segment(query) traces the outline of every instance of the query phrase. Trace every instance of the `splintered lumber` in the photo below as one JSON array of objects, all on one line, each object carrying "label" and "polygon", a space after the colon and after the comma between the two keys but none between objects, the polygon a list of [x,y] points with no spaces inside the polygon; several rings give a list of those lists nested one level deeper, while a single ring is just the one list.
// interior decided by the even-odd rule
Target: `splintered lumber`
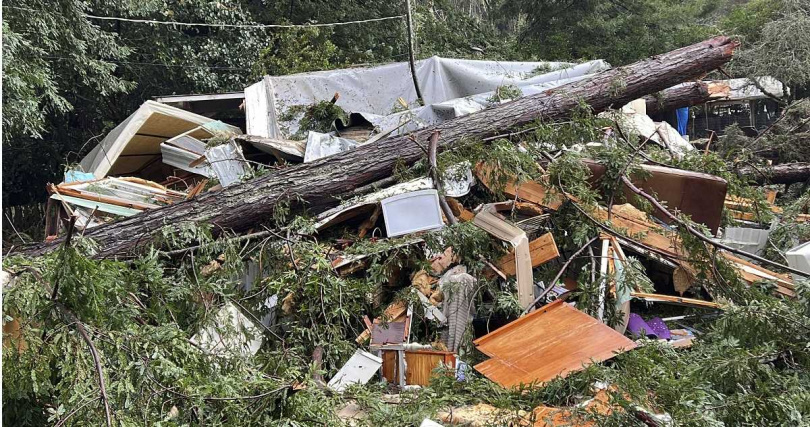
[{"label": "splintered lumber", "polygon": [[477,349],[491,358],[474,366],[477,371],[507,389],[521,384],[544,383],[558,376],[564,377],[569,373],[578,371],[593,363],[603,361],[636,347],[636,343],[594,318],[572,307],[559,299],[474,341]]},{"label": "splintered lumber", "polygon": [[730,87],[727,83],[721,82],[689,82],[666,89],[658,93],[643,97],[646,102],[646,113],[650,115],[673,110],[679,108],[703,104],[709,101],[722,99],[730,97]]},{"label": "splintered lumber", "polygon": [[[157,232],[165,228],[179,229],[183,223],[212,224],[215,235],[220,235],[223,231],[244,232],[271,219],[276,207],[306,209],[316,214],[338,204],[340,196],[356,188],[390,176],[396,165],[410,165],[423,157],[429,136],[440,131],[439,149],[446,149],[461,141],[499,135],[513,128],[529,124],[539,119],[550,121],[565,119],[584,102],[596,113],[612,108],[617,108],[635,99],[699,77],[727,63],[739,43],[731,38],[720,36],[622,67],[604,71],[584,79],[419,130],[407,135],[389,137],[336,155],[286,168],[261,177],[164,208],[152,210],[90,230],[84,236],[98,242],[101,257],[124,255],[152,242]],[[59,246],[59,240],[28,247],[20,252],[30,255],[39,255],[50,251]]]},{"label": "splintered lumber", "polygon": [[771,166],[752,168],[754,167],[744,167],[739,170],[743,177],[750,181],[760,185],[769,184],[789,184],[799,182],[805,182],[810,180],[810,161],[803,163],[790,163]]},{"label": "splintered lumber", "polygon": [[675,296],[659,294],[638,292],[631,291],[629,296],[651,302],[665,302],[678,305],[690,306],[708,308],[715,308],[719,309],[724,307],[719,303],[696,299],[690,298],[686,298]]},{"label": "splintered lumber", "polygon": [[516,278],[519,303],[523,306],[530,304],[533,299],[533,290],[534,286],[532,268],[532,263],[528,239],[525,232],[497,214],[497,204],[488,204],[474,217],[473,223],[490,234],[513,245],[513,266]]}]

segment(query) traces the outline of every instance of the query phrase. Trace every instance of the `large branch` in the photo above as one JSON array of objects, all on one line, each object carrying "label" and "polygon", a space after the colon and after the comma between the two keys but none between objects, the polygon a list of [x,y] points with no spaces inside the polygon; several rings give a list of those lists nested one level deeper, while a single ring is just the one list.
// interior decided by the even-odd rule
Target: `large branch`
[{"label": "large branch", "polygon": [[749,181],[762,185],[767,184],[789,184],[797,182],[807,182],[810,178],[810,163],[789,163],[766,167],[744,167],[739,170],[740,174]]},{"label": "large branch", "polygon": [[[580,103],[587,104],[596,112],[619,107],[632,100],[696,78],[723,65],[730,60],[738,43],[730,38],[721,36],[621,67],[601,72],[591,77],[420,130],[410,135],[390,137],[337,155],[298,165],[237,185],[164,208],[146,211],[134,216],[89,230],[85,235],[99,242],[102,256],[121,255],[152,242],[155,234],[163,227],[177,228],[184,221],[212,224],[216,233],[226,230],[244,232],[270,219],[278,202],[305,203],[310,212],[318,213],[338,203],[339,196],[368,183],[390,176],[396,164],[410,165],[424,156],[423,146],[433,132],[441,132],[440,148],[447,148],[461,141],[496,135],[512,128],[528,124],[540,119],[550,121],[568,118]],[[30,255],[44,254],[54,248],[56,242],[27,248],[23,252]]]},{"label": "large branch", "polygon": [[710,101],[729,97],[730,93],[730,88],[728,84],[719,82],[699,82],[690,82],[671,87],[658,93],[646,96],[644,98],[646,102],[646,113],[650,115],[673,110],[678,108],[699,105]]}]

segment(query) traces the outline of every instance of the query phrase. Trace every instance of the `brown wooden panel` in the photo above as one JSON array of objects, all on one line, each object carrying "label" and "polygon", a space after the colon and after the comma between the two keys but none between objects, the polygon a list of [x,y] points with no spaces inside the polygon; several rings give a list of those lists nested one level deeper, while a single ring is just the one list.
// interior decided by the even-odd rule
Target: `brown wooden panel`
[{"label": "brown wooden panel", "polygon": [[634,342],[590,316],[574,308],[560,300],[548,305],[493,332],[474,341],[478,349],[492,358],[475,366],[475,369],[504,387],[508,387],[535,382],[547,382],[558,375],[565,376],[571,372],[577,371],[592,363],[607,360],[617,353],[629,350],[637,346]]},{"label": "brown wooden panel", "polygon": [[397,351],[384,350],[386,351],[382,351],[382,359],[383,359],[381,372],[383,377],[390,383],[396,383],[397,379]]},{"label": "brown wooden panel", "polygon": [[[455,356],[452,352],[448,352],[427,350],[419,350],[415,351],[405,351],[406,370],[405,377],[407,385],[418,385],[425,386],[429,385],[434,370],[442,363],[452,368],[455,368]],[[398,376],[397,352],[392,350],[383,350],[383,357],[382,374],[390,383],[397,383]]]},{"label": "brown wooden panel", "polygon": [[[559,256],[559,252],[551,233],[547,233],[529,243],[529,249],[533,268],[543,264]],[[499,270],[508,276],[514,276],[516,273],[515,254],[513,249],[510,253],[499,259],[497,264]]]}]

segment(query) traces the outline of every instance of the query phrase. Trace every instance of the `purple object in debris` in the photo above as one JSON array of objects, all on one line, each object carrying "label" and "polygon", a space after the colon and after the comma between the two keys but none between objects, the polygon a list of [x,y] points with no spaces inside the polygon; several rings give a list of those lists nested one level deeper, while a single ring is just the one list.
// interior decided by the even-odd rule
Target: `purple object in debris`
[{"label": "purple object in debris", "polygon": [[379,324],[374,324],[372,330],[371,344],[377,345],[392,344],[399,344],[405,342],[405,322],[388,322],[385,327]]},{"label": "purple object in debris", "polygon": [[645,336],[656,339],[657,335],[654,329],[646,322],[643,319],[640,315],[634,313],[630,313],[628,322],[627,329],[633,336]]},{"label": "purple object in debris", "polygon": [[670,331],[664,322],[658,316],[647,321],[647,323],[652,329],[655,333],[659,339],[664,339],[668,340],[672,339]]}]

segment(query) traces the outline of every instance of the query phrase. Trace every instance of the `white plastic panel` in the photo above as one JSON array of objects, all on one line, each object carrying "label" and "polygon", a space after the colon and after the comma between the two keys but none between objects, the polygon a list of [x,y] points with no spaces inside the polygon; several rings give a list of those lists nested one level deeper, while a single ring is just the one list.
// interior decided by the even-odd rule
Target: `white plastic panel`
[{"label": "white plastic panel", "polygon": [[[806,273],[810,273],[810,242],[806,242],[786,252],[786,257],[790,267],[802,271]],[[794,274],[794,279],[797,280],[805,279]]]},{"label": "white plastic panel", "polygon": [[393,237],[426,230],[438,229],[443,227],[442,215],[439,207],[438,192],[434,189],[426,189],[393,196],[381,201],[388,237]]},{"label": "white plastic panel", "polygon": [[382,359],[368,352],[358,349],[346,363],[328,383],[328,387],[338,392],[342,392],[347,387],[352,384],[364,384],[368,382],[380,368],[382,364]]}]

